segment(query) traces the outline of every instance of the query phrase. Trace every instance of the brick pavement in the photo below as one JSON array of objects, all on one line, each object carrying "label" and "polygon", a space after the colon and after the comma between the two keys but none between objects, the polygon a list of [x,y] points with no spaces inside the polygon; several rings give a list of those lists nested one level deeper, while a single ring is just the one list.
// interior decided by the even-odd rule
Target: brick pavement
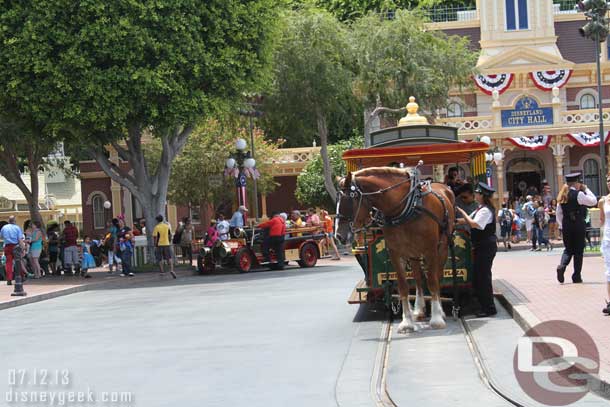
[{"label": "brick pavement", "polygon": [[606,292],[603,261],[600,256],[585,257],[582,273],[584,284],[571,284],[572,263],[565,272],[566,283],[562,285],[556,281],[556,269],[562,250],[538,253],[524,252],[502,253],[496,257],[493,268],[494,286],[496,293],[502,294],[513,309],[515,318],[525,328],[535,325],[539,322],[558,319],[568,321],[578,325],[591,335],[599,349],[603,381],[610,382],[610,317],[603,315],[601,311],[605,303]]}]

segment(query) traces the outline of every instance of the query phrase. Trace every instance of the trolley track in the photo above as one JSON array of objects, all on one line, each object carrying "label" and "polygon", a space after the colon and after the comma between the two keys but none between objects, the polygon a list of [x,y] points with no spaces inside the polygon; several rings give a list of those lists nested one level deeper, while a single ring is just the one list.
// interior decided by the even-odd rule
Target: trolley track
[{"label": "trolley track", "polygon": [[[371,381],[371,393],[374,397],[376,407],[398,407],[389,393],[386,384],[388,363],[392,338],[392,321],[384,321],[379,339],[380,340]],[[485,386],[493,393],[513,406],[524,407],[524,405],[514,400],[496,386],[489,371],[483,361],[475,339],[465,319],[462,316],[458,321],[464,335],[480,379]]]}]

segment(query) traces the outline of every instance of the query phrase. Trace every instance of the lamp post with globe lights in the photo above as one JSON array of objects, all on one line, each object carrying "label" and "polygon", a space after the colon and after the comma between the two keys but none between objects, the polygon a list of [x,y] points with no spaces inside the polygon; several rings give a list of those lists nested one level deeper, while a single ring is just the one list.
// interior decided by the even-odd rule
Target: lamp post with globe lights
[{"label": "lamp post with globe lights", "polygon": [[[237,194],[237,200],[238,206],[243,206],[247,207],[246,182],[247,178],[257,179],[261,176],[256,168],[256,161],[252,156],[250,151],[246,151],[247,147],[247,143],[245,139],[240,138],[236,140],[235,146],[236,150],[231,153],[225,164],[225,176],[230,176],[235,178],[235,183]],[[245,213],[243,218],[246,218]]]}]

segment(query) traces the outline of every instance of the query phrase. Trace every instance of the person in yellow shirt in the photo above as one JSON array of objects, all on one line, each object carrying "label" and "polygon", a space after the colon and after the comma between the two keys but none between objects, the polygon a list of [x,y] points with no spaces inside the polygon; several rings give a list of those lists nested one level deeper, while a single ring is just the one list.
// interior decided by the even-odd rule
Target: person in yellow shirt
[{"label": "person in yellow shirt", "polygon": [[169,225],[163,221],[164,219],[162,215],[158,215],[156,218],[157,222],[158,222],[153,231],[153,236],[155,247],[156,260],[158,261],[161,273],[165,272],[163,265],[164,261],[168,261],[170,268],[170,273],[175,280],[176,276],[174,271],[171,250],[171,231]]},{"label": "person in yellow shirt", "polygon": [[[294,228],[300,228],[305,227],[305,224],[301,218],[300,211],[294,209],[291,213],[291,227]],[[302,233],[293,233],[292,236],[298,237],[302,236]]]}]

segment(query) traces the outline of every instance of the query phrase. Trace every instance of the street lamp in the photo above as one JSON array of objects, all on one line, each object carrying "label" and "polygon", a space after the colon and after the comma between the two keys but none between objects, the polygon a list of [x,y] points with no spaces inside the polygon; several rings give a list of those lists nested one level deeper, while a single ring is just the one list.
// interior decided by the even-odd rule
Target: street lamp
[{"label": "street lamp", "polygon": [[[250,138],[252,155],[252,159],[255,159],[255,150],[254,135],[253,128],[254,130],[253,119],[262,116],[262,112],[255,108],[260,104],[260,96],[254,95],[245,95],[248,101],[249,110],[241,109],[239,111],[239,115],[248,117],[249,121],[249,134]],[[257,220],[259,216],[257,183],[256,178],[254,178],[253,185],[253,190],[255,199],[253,200],[254,206],[254,215]]]},{"label": "street lamp", "polygon": [[[605,179],[606,173],[606,164],[605,143],[603,121],[602,89],[600,60],[601,56],[601,42],[605,41],[609,33],[608,24],[608,20],[606,16],[608,9],[608,5],[606,0],[584,0],[578,2],[575,8],[579,11],[583,12],[587,18],[587,22],[583,27],[579,28],[580,35],[595,41],[595,45],[597,72],[598,106],[599,121],[600,153],[600,164],[601,175],[600,179]],[[600,182],[601,189],[600,194],[605,196],[605,182]]]},{"label": "street lamp", "polygon": [[[247,143],[245,139],[239,138],[235,143],[236,150],[232,153],[230,155],[225,164],[225,176],[231,176],[235,178],[235,183],[237,191],[237,196],[238,206],[247,206],[246,187],[246,179],[249,177],[255,180],[261,176],[256,168],[256,162],[250,151],[246,151],[247,147]],[[255,218],[257,215],[255,211]]]}]

